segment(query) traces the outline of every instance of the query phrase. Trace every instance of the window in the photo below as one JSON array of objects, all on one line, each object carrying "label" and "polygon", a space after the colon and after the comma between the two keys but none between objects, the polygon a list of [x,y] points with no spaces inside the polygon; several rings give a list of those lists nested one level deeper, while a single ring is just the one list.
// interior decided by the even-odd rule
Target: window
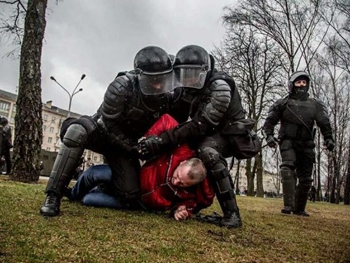
[{"label": "window", "polygon": [[44,121],[47,121],[48,117],[47,113],[46,115],[45,113],[43,117]]},{"label": "window", "polygon": [[56,119],[57,118],[53,116],[52,119],[53,124],[54,123]]},{"label": "window", "polygon": [[54,133],[54,127],[50,127],[50,133]]},{"label": "window", "polygon": [[52,143],[52,137],[48,137],[48,143]]},{"label": "window", "polygon": [[50,151],[50,147],[48,147],[47,146],[46,151]]},{"label": "window", "polygon": [[8,111],[10,107],[10,103],[4,101],[0,101],[0,110],[4,111]]},{"label": "window", "polygon": [[46,131],[46,125],[43,125],[43,131]]}]

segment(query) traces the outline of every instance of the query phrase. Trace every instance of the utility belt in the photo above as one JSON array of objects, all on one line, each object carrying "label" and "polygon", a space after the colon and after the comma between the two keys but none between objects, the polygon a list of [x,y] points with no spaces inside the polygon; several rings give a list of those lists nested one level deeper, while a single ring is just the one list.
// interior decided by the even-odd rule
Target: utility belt
[{"label": "utility belt", "polygon": [[309,130],[305,125],[301,124],[287,123],[283,123],[280,130],[279,135],[279,139],[283,140],[284,139],[289,139],[303,141],[309,141],[314,139],[314,130],[312,133],[312,128],[311,126]]}]

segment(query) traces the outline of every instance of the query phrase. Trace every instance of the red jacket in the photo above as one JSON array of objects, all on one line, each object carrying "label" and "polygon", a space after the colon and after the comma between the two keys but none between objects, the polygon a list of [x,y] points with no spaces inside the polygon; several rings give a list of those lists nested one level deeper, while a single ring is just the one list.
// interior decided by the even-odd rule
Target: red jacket
[{"label": "red jacket", "polygon": [[[181,162],[190,158],[194,157],[194,152],[189,148],[187,144],[183,144],[175,149],[172,153],[167,153],[150,162],[143,165],[140,175],[141,193],[141,199],[144,205],[150,209],[157,210],[167,210],[175,208],[181,205],[185,205],[190,213],[197,212],[201,209],[209,206],[212,204],[215,194],[214,189],[210,186],[207,178],[199,184],[188,188],[179,188],[174,186],[170,183],[173,175],[173,172],[180,163]],[[159,135],[164,131],[173,128],[179,124],[168,114],[164,114],[150,129],[145,135],[146,137],[150,135]]]}]

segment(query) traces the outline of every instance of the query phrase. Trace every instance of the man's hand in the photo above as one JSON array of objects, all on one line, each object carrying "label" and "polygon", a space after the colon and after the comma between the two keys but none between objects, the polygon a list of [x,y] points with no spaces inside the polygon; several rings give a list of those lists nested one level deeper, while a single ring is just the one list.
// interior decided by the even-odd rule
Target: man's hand
[{"label": "man's hand", "polygon": [[161,153],[165,145],[161,137],[151,135],[145,139],[144,139],[139,142],[138,147],[139,158],[143,160],[149,160],[153,158]]},{"label": "man's hand", "polygon": [[274,139],[273,135],[268,135],[266,139],[266,142],[268,146],[272,148],[276,148],[277,144],[277,142],[275,138]]},{"label": "man's hand", "polygon": [[186,206],[184,205],[182,205],[178,207],[174,214],[174,219],[178,221],[187,219],[189,216],[189,214],[187,210],[186,211]]},{"label": "man's hand", "polygon": [[333,151],[333,150],[335,146],[334,140],[331,138],[329,138],[325,140],[324,144],[329,151]]}]

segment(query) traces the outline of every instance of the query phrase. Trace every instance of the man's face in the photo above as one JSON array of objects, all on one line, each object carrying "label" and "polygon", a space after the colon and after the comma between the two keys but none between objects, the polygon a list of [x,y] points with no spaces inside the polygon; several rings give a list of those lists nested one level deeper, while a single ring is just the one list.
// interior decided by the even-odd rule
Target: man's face
[{"label": "man's face", "polygon": [[194,181],[189,178],[188,174],[191,168],[190,166],[184,164],[184,162],[181,162],[180,164],[175,170],[173,174],[173,176],[171,180],[171,184],[177,187],[185,188],[188,187],[192,186],[196,184]]},{"label": "man's face", "polygon": [[294,85],[296,88],[305,87],[307,86],[307,80],[305,79],[298,79],[300,80],[296,80],[294,83]]}]

